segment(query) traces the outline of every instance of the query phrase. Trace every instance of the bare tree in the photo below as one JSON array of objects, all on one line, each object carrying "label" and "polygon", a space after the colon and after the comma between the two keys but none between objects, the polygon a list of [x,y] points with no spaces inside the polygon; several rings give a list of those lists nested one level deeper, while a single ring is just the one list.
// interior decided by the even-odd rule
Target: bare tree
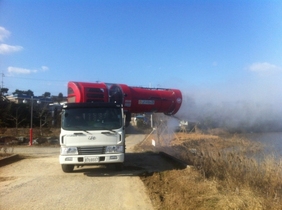
[{"label": "bare tree", "polygon": [[10,113],[7,116],[7,118],[8,120],[13,122],[16,128],[17,131],[19,126],[19,125],[25,121],[26,119],[26,111],[27,111],[25,107],[21,104],[14,104],[15,107],[12,106],[11,109]]},{"label": "bare tree", "polygon": [[37,115],[39,119],[40,134],[41,136],[43,135],[42,128],[46,125],[47,125],[49,121],[48,119],[49,113],[48,108],[48,104],[46,103],[38,109],[37,110]]},{"label": "bare tree", "polygon": [[10,103],[8,99],[7,100],[6,96],[8,89],[6,88],[1,88],[0,97],[0,127],[1,127],[7,124],[6,121],[7,116],[9,109]]}]

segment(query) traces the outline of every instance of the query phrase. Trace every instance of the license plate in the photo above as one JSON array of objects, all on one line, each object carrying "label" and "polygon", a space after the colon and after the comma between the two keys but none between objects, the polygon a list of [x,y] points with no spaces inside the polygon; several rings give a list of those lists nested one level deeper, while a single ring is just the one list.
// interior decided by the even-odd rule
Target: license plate
[{"label": "license plate", "polygon": [[99,157],[84,157],[84,162],[88,163],[91,162],[99,162]]}]

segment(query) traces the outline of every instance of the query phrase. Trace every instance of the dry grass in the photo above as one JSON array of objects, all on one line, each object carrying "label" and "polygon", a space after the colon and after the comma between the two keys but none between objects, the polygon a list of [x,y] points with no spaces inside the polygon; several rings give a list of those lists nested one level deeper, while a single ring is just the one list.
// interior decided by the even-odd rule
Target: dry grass
[{"label": "dry grass", "polygon": [[222,137],[210,135],[198,134],[182,134],[175,137],[170,143],[170,145],[158,149],[166,152],[178,157],[193,166],[184,170],[176,170],[157,173],[150,177],[143,178],[144,182],[148,187],[151,197],[156,209],[282,209],[282,161],[273,156],[257,156],[261,151],[261,146],[245,139],[234,136]]},{"label": "dry grass", "polygon": [[235,190],[223,190],[219,183],[213,180],[204,179],[198,172],[198,171],[192,168],[188,168],[180,171],[176,170],[158,173],[155,173],[152,177],[143,179],[145,184],[150,187],[150,194],[153,204],[156,209],[168,209],[166,210],[175,209],[183,210],[190,209],[240,209],[262,209],[261,199],[253,194],[251,190],[242,190],[238,192]]}]

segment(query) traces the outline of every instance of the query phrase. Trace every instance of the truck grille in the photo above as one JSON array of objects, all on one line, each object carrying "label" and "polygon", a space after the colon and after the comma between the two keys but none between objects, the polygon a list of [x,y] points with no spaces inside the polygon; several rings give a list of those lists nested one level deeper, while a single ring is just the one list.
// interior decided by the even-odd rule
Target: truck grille
[{"label": "truck grille", "polygon": [[100,154],[105,154],[105,147],[78,147],[78,154],[81,155],[85,155]]}]

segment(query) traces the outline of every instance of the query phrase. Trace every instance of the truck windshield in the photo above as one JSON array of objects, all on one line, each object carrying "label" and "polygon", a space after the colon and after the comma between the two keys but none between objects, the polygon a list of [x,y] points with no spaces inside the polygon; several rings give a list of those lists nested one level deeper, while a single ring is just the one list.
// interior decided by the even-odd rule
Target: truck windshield
[{"label": "truck windshield", "polygon": [[122,125],[122,118],[121,109],[115,108],[85,108],[81,109],[77,108],[75,109],[67,109],[63,110],[62,115],[62,128],[66,130],[108,130],[117,129],[121,127]]}]

